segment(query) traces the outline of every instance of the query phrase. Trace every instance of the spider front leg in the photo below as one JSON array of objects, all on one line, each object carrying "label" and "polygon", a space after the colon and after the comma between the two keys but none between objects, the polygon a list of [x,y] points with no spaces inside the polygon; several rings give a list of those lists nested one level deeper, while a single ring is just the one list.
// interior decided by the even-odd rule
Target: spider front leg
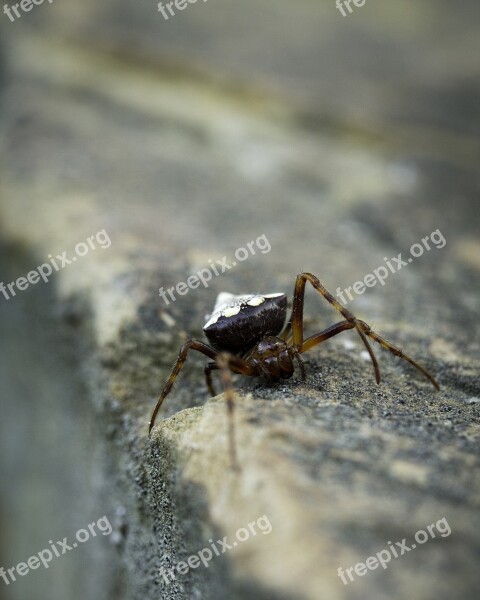
[{"label": "spider front leg", "polygon": [[254,376],[259,374],[256,365],[240,358],[227,352],[222,352],[217,355],[216,362],[217,368],[221,371],[221,375],[224,392],[227,403],[227,409],[229,424],[229,450],[232,469],[238,470],[239,466],[237,458],[235,435],[234,410],[234,394],[231,375],[232,372],[249,376]]},{"label": "spider front leg", "polygon": [[364,332],[360,326],[355,316],[338,302],[334,297],[320,282],[317,277],[310,273],[306,272],[297,275],[294,291],[292,318],[291,317],[292,329],[293,345],[297,353],[302,352],[303,338],[303,315],[305,288],[307,281],[338,311],[343,315],[346,320],[351,324],[351,328],[355,327],[363,342],[368,352],[373,364],[377,384],[380,383],[380,370],[376,358]]},{"label": "spider front leg", "polygon": [[152,429],[158,412],[165,398],[171,391],[176,379],[185,363],[189,350],[195,350],[205,355],[214,361],[219,353],[219,352],[201,341],[191,339],[183,344],[179,352],[177,359],[158,400],[149,422],[149,436]]},{"label": "spider front leg", "polygon": [[364,330],[365,334],[381,345],[385,349],[389,350],[392,354],[401,358],[408,362],[423,374],[433,385],[438,392],[440,390],[440,386],[433,376],[422,366],[396,346],[395,346],[372,330],[368,324],[362,321],[358,320],[359,326]]},{"label": "spider front leg", "polygon": [[149,428],[149,436],[153,427],[157,415],[163,402],[171,391],[178,376],[186,361],[189,350],[195,350],[216,361],[205,366],[205,372],[208,389],[215,396],[211,375],[211,371],[220,369],[226,398],[229,418],[229,442],[231,463],[234,468],[238,468],[236,453],[234,419],[234,396],[230,372],[252,376],[259,374],[256,365],[226,352],[220,352],[198,340],[189,340],[181,347],[176,361],[159,398],[150,419]]},{"label": "spider front leg", "polygon": [[[418,370],[439,390],[440,386],[434,378],[426,369],[405,353],[372,330],[368,324],[358,319],[344,307],[326,290],[315,276],[309,273],[303,273],[298,275],[296,280],[292,316],[293,343],[296,351],[303,352],[345,330],[355,328],[359,334],[367,349],[374,365],[377,384],[381,380],[377,362],[366,336],[371,338],[393,354],[408,362]],[[337,310],[345,317],[345,321],[338,323],[315,335],[303,341],[303,316],[304,294],[306,281],[310,281],[313,287]]]}]

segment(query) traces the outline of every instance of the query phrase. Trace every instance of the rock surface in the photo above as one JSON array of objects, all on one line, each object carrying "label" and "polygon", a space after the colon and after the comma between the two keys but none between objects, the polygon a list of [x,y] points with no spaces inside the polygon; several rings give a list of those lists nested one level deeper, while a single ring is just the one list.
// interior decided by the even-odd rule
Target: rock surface
[{"label": "rock surface", "polygon": [[[51,567],[5,587],[8,598],[200,599],[253,598],[300,600],[474,598],[478,589],[479,503],[478,451],[480,382],[478,329],[480,250],[478,238],[479,66],[475,59],[479,29],[475,1],[465,1],[460,11],[441,1],[367,4],[344,19],[331,3],[254,0],[199,3],[163,23],[153,3],[66,1],[38,7],[17,23],[2,22],[4,53],[1,102],[0,229],[3,241],[1,281],[11,282],[43,263],[105,229],[110,240],[40,283],[1,301],[2,379],[2,466],[5,484],[0,563],[9,567],[106,513],[115,527],[110,538],[92,541]],[[438,229],[447,243],[432,248],[347,304],[352,311],[428,367],[442,384],[440,393],[410,367],[376,347],[384,381],[377,387],[359,339],[349,331],[306,354],[307,381],[296,377],[270,389],[257,380],[237,379],[236,421],[241,473],[229,469],[224,397],[207,398],[201,356],[191,356],[163,410],[150,442],[146,435],[150,412],[183,340],[202,336],[202,325],[219,292],[292,292],[295,275],[304,269],[316,273],[330,291],[347,288],[410,247]],[[415,533],[445,518],[452,531],[345,585],[337,574],[405,538],[410,546]],[[229,540],[264,515],[271,525],[228,551],[166,584],[161,573],[227,535]],[[223,257],[231,264],[235,250],[252,242],[256,254],[167,305],[158,294]],[[309,290],[306,312],[308,331],[315,332],[340,319],[329,306]]]}]

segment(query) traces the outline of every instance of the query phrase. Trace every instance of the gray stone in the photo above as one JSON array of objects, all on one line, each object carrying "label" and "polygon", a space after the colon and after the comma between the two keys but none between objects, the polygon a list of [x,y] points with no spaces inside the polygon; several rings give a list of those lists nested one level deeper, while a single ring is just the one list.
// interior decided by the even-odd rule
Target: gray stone
[{"label": "gray stone", "polygon": [[[333,4],[277,0],[198,3],[163,23],[154,3],[69,1],[38,6],[15,24],[2,19],[5,52],[1,102],[0,230],[3,238],[1,282],[13,282],[53,257],[105,230],[111,246],[94,241],[96,249],[9,299],[1,296],[2,382],[1,455],[4,506],[0,515],[3,545],[0,564],[8,568],[106,514],[114,530],[5,588],[12,598],[236,599],[475,598],[478,587],[478,398],[480,394],[478,325],[480,252],[478,237],[478,65],[473,61],[479,25],[473,19],[474,1],[455,11],[445,2],[368,3],[343,19]],[[236,378],[236,426],[241,473],[229,469],[226,408],[222,394],[209,400],[205,387],[202,357],[192,355],[161,412],[150,441],[147,436],[149,416],[183,340],[198,336],[218,293],[291,293],[297,272],[313,271],[331,291],[347,288],[410,247],[438,229],[447,245],[431,249],[348,303],[350,310],[432,370],[442,386],[440,393],[407,364],[376,347],[384,381],[377,387],[359,339],[349,331],[306,354],[307,381],[297,377],[270,388],[255,380]],[[399,557],[343,586],[336,569],[348,569],[405,538],[411,546],[414,534],[445,518],[452,530]],[[272,532],[258,534],[167,584],[160,572],[247,526],[266,515]],[[225,256],[231,264],[235,250],[253,241],[257,253],[209,282],[166,304],[158,294]],[[340,319],[325,301],[308,291],[305,327],[313,333]],[[262,252],[254,242],[264,235],[272,249]]]}]

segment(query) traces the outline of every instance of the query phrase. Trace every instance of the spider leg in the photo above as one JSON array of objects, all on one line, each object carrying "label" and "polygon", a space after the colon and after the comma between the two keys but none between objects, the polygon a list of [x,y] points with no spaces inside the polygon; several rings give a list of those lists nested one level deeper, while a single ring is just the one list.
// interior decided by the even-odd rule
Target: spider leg
[{"label": "spider leg", "polygon": [[299,352],[294,352],[294,355],[298,363],[300,369],[301,375],[303,382],[306,378],[306,373],[303,359],[301,357]]},{"label": "spider leg", "polygon": [[343,331],[351,329],[355,327],[353,324],[347,321],[342,321],[336,324],[335,324],[320,332],[309,337],[304,341],[300,350],[301,353],[305,352],[309,350],[315,346],[325,341]]},{"label": "spider leg", "polygon": [[215,389],[213,385],[213,382],[211,372],[214,370],[218,370],[219,368],[217,364],[212,362],[213,363],[208,363],[205,367],[204,372],[206,379],[206,384],[209,392],[212,397],[216,395]]},{"label": "spider leg", "polygon": [[316,276],[310,273],[306,272],[298,275],[295,283],[292,315],[291,319],[292,325],[293,347],[300,353],[303,343],[303,314],[305,287],[307,281],[339,312],[345,317],[346,321],[352,324],[351,328],[355,328],[360,336],[371,358],[374,369],[377,384],[380,383],[380,372],[378,363],[368,340],[363,330],[355,316],[338,302],[334,297],[321,283]]},{"label": "spider leg", "polygon": [[235,437],[234,408],[235,407],[231,371],[248,376],[253,376],[258,375],[258,370],[255,364],[253,364],[237,356],[224,352],[222,352],[217,355],[216,362],[217,367],[221,372],[221,377],[225,396],[227,403],[227,409],[229,424],[229,449],[232,468],[238,470],[239,468],[237,457]]},{"label": "spider leg", "polygon": [[279,336],[279,337],[283,339],[289,344],[291,343],[292,333],[292,323],[291,318],[287,323],[284,329]]},{"label": "spider leg", "polygon": [[[378,384],[380,380],[380,375],[375,357],[366,337],[368,336],[393,354],[407,361],[424,375],[434,386],[438,391],[440,388],[439,384],[427,370],[408,355],[372,330],[368,324],[358,319],[349,311],[338,303],[334,297],[324,288],[316,277],[309,273],[302,273],[297,278],[295,287],[294,306],[292,316],[294,346],[300,352],[304,352],[344,330],[355,328],[362,339],[373,361]],[[303,340],[303,309],[305,284],[308,279],[313,287],[323,295],[346,319],[345,321],[335,324],[321,332]]]},{"label": "spider leg", "polygon": [[358,319],[357,323],[369,337],[380,344],[384,348],[390,351],[392,354],[401,358],[408,362],[423,374],[434,386],[439,392],[440,386],[433,376],[422,366],[396,346],[395,346],[372,330],[368,324]]},{"label": "spider leg", "polygon": [[149,436],[152,429],[158,412],[166,396],[170,393],[176,379],[185,363],[189,350],[195,350],[205,355],[211,359],[215,360],[219,352],[206,344],[198,340],[189,339],[183,344],[179,352],[177,359],[158,400],[149,422]]}]

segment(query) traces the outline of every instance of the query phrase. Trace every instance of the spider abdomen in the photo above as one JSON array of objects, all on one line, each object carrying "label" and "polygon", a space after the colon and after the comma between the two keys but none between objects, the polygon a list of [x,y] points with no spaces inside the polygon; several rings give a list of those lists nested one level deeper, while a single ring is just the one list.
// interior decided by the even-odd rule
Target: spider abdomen
[{"label": "spider abdomen", "polygon": [[205,334],[210,342],[216,349],[230,352],[234,354],[243,353],[253,347],[266,336],[275,336],[281,332],[285,324],[287,309],[287,298],[286,294],[252,295],[236,296],[222,292],[218,298],[213,313],[203,328]]}]

